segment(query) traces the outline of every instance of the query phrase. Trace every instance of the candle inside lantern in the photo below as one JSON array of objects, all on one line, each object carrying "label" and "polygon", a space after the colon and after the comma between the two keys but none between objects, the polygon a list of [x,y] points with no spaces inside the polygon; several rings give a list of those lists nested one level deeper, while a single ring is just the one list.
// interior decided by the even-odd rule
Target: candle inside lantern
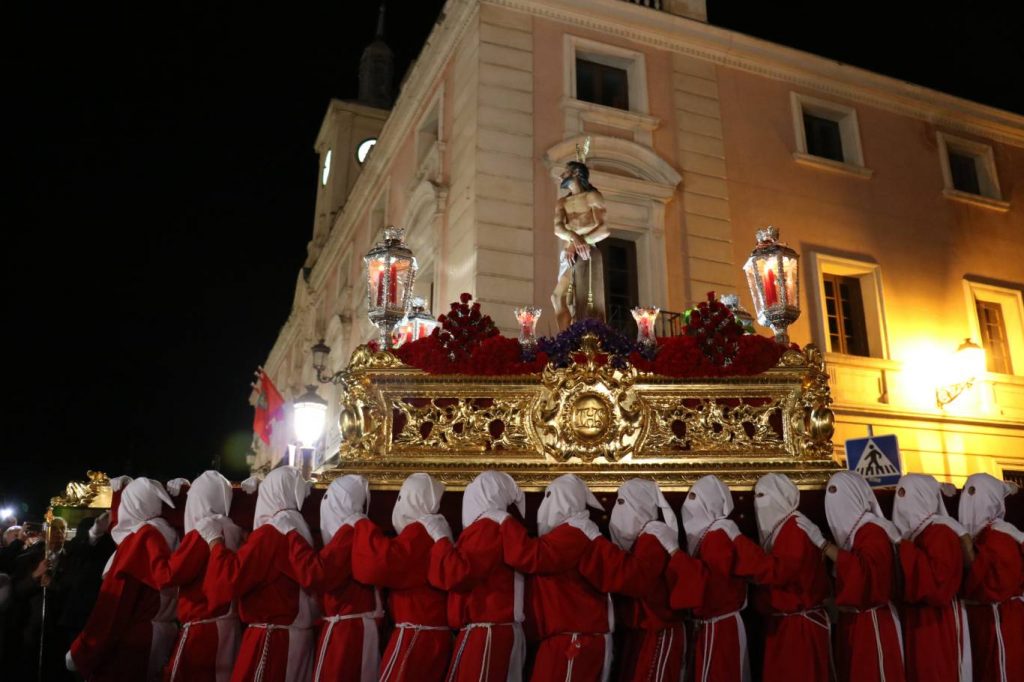
[{"label": "candle inside lantern", "polygon": [[773,268],[769,267],[767,270],[767,276],[765,279],[764,293],[765,307],[769,307],[778,304],[778,291],[775,272]]},{"label": "candle inside lantern", "polygon": [[390,268],[388,296],[388,301],[389,305],[395,305],[397,302],[397,265],[392,264]]},{"label": "candle inside lantern", "polygon": [[383,302],[384,290],[384,274],[383,272],[384,268],[383,264],[378,264],[377,268],[376,295],[376,306],[381,306]]}]

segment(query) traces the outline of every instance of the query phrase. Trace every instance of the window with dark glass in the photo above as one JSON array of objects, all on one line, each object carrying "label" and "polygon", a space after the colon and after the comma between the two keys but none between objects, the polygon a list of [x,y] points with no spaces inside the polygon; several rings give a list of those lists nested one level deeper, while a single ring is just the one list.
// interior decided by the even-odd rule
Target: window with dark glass
[{"label": "window with dark glass", "polygon": [[602,257],[604,271],[605,301],[608,325],[632,336],[636,335],[636,326],[631,312],[633,308],[639,305],[636,248],[635,242],[613,238],[607,238],[597,244]]},{"label": "window with dark glass", "polygon": [[995,302],[976,300],[976,306],[982,345],[985,351],[987,368],[988,372],[1011,374],[1013,370],[1011,360],[1008,338],[1001,305]]},{"label": "window with dark glass", "polygon": [[974,194],[981,194],[976,159],[971,155],[950,151],[948,154],[948,158],[953,187],[957,190]]},{"label": "window with dark glass", "polygon": [[806,136],[807,153],[813,155],[841,162],[844,161],[840,124],[838,121],[804,112],[803,117]]},{"label": "window with dark glass", "polygon": [[862,356],[869,356],[864,309],[860,282],[858,278],[824,273],[823,278],[827,319],[827,328],[832,352]]},{"label": "window with dark glass", "polygon": [[627,70],[580,58],[579,57],[576,61],[576,98],[581,100],[625,110],[629,110],[628,83]]}]

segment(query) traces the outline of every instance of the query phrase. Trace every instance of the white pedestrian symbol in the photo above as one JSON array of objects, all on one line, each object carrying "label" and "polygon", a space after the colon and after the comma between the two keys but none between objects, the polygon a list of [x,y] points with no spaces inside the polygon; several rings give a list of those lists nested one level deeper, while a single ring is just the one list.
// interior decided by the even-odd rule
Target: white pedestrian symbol
[{"label": "white pedestrian symbol", "polygon": [[877,446],[873,440],[869,440],[856,466],[855,471],[866,478],[878,478],[884,476],[900,475],[900,471],[895,465]]}]

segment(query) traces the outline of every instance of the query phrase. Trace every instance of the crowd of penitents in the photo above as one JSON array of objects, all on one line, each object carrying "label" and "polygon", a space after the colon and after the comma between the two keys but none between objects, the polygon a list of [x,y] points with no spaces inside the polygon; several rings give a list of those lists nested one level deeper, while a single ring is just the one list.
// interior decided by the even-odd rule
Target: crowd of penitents
[{"label": "crowd of penitents", "polygon": [[[1004,497],[1017,488],[984,473],[966,479],[956,520],[946,512],[943,486],[930,476],[908,474],[898,481],[891,520],[885,517],[868,483],[856,473],[841,471],[830,478],[824,498],[831,539],[798,510],[799,490],[785,475],[767,474],[753,488],[759,539],[747,538],[729,518],[733,505],[730,489],[714,475],[699,479],[687,493],[678,518],[653,480],[633,479],[620,486],[605,538],[587,511],[601,505],[578,476],[563,475],[548,485],[537,513],[538,537],[530,537],[522,522],[526,497],[508,473],[485,471],[462,494],[462,531],[456,539],[439,509],[444,485],[424,472],[411,475],[403,484],[392,512],[393,537],[367,518],[369,486],[362,476],[347,475],[332,481],[320,505],[320,545],[299,510],[310,488],[297,469],[282,466],[259,483],[253,531],[247,535],[228,518],[233,488],[221,474],[209,470],[190,483],[185,504],[183,538],[160,515],[171,499],[158,481],[137,478],[122,488],[116,524],[103,517],[90,533],[110,532],[118,546],[105,571],[100,597],[65,661],[88,680],[424,681],[607,680],[613,669],[620,680],[857,680],[995,681],[1024,680],[1024,534],[1004,519]],[[762,669],[751,672],[747,652],[747,624],[763,641]]]}]

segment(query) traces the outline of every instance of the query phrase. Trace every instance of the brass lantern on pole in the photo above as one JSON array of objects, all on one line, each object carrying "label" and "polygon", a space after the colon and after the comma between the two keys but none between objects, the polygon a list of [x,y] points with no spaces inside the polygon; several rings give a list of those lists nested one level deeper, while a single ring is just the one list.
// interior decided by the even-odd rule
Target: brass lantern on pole
[{"label": "brass lantern on pole", "polygon": [[799,297],[799,256],[796,251],[784,244],[778,242],[779,232],[775,226],[768,226],[756,232],[757,244],[743,267],[754,303],[758,323],[774,330],[776,343],[789,345],[788,327],[800,316]]},{"label": "brass lantern on pole", "polygon": [[378,327],[380,349],[389,349],[393,347],[391,331],[406,314],[410,307],[417,266],[416,258],[403,241],[404,230],[391,225],[385,229],[383,242],[376,244],[364,257],[367,279],[367,300],[368,316],[371,322]]}]

